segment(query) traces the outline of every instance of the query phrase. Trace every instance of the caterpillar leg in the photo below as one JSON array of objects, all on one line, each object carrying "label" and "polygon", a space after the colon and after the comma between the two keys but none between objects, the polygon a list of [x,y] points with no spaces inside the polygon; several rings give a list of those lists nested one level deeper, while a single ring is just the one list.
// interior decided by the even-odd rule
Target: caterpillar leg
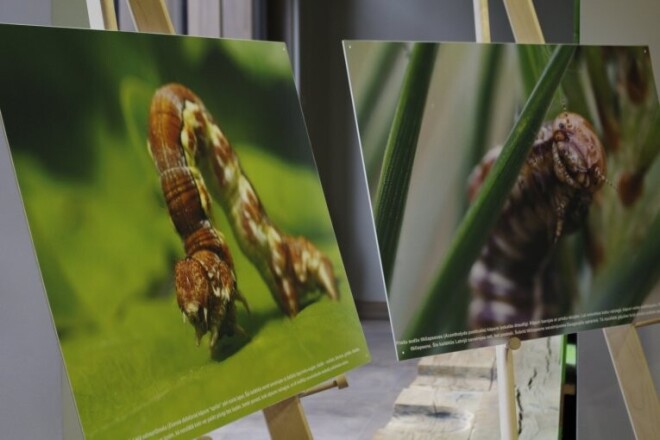
[{"label": "caterpillar leg", "polygon": [[222,336],[231,336],[237,333],[244,334],[243,329],[236,323],[236,300],[240,301],[249,310],[245,299],[238,290],[233,272],[229,265],[213,252],[206,250],[201,250],[178,262],[175,267],[175,284],[178,304],[183,313],[184,320],[190,322],[195,329],[198,346],[201,339],[206,333],[210,334],[209,345],[213,349]]},{"label": "caterpillar leg", "polygon": [[272,255],[270,268],[262,274],[266,278],[271,278],[275,297],[282,310],[289,316],[294,316],[299,312],[301,299],[311,291],[319,290],[335,301],[339,298],[338,288],[330,260],[309,241],[303,237],[282,236],[277,232],[271,242]]}]

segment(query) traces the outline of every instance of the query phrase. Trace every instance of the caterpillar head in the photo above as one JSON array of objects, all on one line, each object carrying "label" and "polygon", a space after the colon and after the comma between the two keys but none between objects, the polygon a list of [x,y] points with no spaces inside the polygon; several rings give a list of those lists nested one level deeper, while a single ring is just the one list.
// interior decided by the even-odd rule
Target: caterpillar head
[{"label": "caterpillar head", "polygon": [[209,328],[208,322],[210,286],[205,270],[200,262],[192,258],[186,258],[176,263],[175,269],[175,284],[177,296],[177,302],[183,314],[184,320],[190,323],[195,329],[195,330],[198,345],[203,335],[206,334]]},{"label": "caterpillar head", "polygon": [[555,176],[562,182],[576,189],[594,193],[601,187],[606,180],[606,165],[604,149],[591,124],[583,117],[574,113],[564,112],[557,116],[553,122],[553,146],[552,150]]},{"label": "caterpillar head", "polygon": [[202,250],[194,253],[192,257],[188,257],[178,262],[175,267],[175,284],[177,295],[177,302],[184,316],[184,321],[188,321],[195,328],[197,344],[208,331],[210,335],[209,345],[213,349],[222,335],[230,336],[237,332],[242,333],[242,329],[236,324],[235,309],[236,298],[247,305],[244,299],[236,289],[236,281],[232,269],[216,253],[206,250]]}]

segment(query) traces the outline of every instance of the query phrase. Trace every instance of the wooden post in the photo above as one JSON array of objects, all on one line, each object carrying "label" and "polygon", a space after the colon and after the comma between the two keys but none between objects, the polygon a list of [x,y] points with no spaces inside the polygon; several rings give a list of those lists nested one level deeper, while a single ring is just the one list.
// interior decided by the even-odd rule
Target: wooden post
[{"label": "wooden post", "polygon": [[488,0],[473,0],[475,31],[476,41],[482,43],[491,43],[491,38],[489,20],[489,13]]},{"label": "wooden post", "polygon": [[545,42],[536,13],[532,0],[503,0],[515,39],[516,43],[525,43],[544,44]]},{"label": "wooden post", "polygon": [[347,379],[345,375],[342,375],[333,380],[333,381],[318,385],[301,393],[298,395],[302,398],[333,388],[342,389],[348,387]]},{"label": "wooden post", "polygon": [[515,390],[515,383],[513,363],[513,351],[519,349],[521,345],[520,339],[516,337],[512,337],[506,344],[496,346],[496,356],[498,397],[500,420],[501,440],[518,440],[518,429],[519,431],[516,407]]},{"label": "wooden post", "polygon": [[[518,428],[515,394],[515,382],[513,364],[513,351],[520,348],[521,342],[519,338],[513,336],[506,345],[496,346],[496,354],[499,412],[501,439],[506,440],[518,440]],[[515,38],[517,43],[545,43],[533,5],[531,0],[504,0],[505,5]],[[475,20],[475,31],[478,42],[490,42],[490,32],[487,0],[473,0]]]},{"label": "wooden post", "polygon": [[313,437],[310,429],[299,396],[294,396],[264,409],[263,411],[271,438],[274,440],[283,440],[287,439],[294,440],[311,440]]},{"label": "wooden post", "polygon": [[603,329],[605,338],[634,433],[637,440],[645,440],[660,439],[660,403],[637,330],[636,325],[625,325]]},{"label": "wooden post", "polygon": [[101,12],[102,12],[104,28],[107,30],[115,31],[118,30],[118,25],[116,13],[113,0],[101,0]]},{"label": "wooden post", "polygon": [[165,4],[165,0],[128,0],[129,8],[137,30],[140,32],[152,33],[175,34],[174,28]]}]

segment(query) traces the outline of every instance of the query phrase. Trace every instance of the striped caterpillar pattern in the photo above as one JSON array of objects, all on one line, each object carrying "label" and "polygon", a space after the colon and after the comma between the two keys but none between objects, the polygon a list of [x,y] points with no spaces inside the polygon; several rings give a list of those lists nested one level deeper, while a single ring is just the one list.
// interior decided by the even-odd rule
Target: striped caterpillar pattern
[{"label": "striped caterpillar pattern", "polygon": [[[469,321],[471,329],[481,329],[545,318],[552,314],[552,300],[544,288],[552,279],[545,275],[553,249],[560,237],[575,231],[583,224],[594,195],[604,185],[606,171],[605,152],[591,125],[581,115],[565,112],[560,114],[552,121],[543,125],[522,168],[517,180],[490,235],[469,275],[469,283],[473,296],[469,309]],[[501,149],[497,148],[489,151],[471,175],[468,189],[470,200],[474,198]]]},{"label": "striped caterpillar pattern", "polygon": [[221,336],[243,332],[236,320],[236,300],[247,306],[247,301],[239,291],[231,254],[222,233],[214,228],[211,221],[211,199],[197,162],[205,166],[215,183],[216,195],[228,217],[234,234],[242,250],[259,271],[280,308],[288,316],[294,317],[300,310],[300,300],[308,291],[321,290],[332,299],[338,299],[338,291],[331,261],[304,237],[292,237],[279,230],[268,217],[252,185],[240,166],[238,156],[200,99],[190,90],[179,84],[169,84],[159,89],[153,97],[149,117],[149,134],[148,147],[161,179],[161,184],[170,216],[183,243],[186,257],[175,265],[175,285],[178,304],[186,320],[194,326],[198,343],[203,335],[210,332],[210,346],[214,347]]}]

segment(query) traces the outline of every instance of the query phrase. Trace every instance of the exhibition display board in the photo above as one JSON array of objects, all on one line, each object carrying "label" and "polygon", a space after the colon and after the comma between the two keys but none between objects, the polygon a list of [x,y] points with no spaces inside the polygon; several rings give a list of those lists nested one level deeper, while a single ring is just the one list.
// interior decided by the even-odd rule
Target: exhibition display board
[{"label": "exhibition display board", "polygon": [[1,80],[0,108],[38,262],[84,433],[87,438],[133,438],[195,436],[286,398],[370,360],[310,148],[285,46],[274,43],[2,25],[0,31]]},{"label": "exhibition display board", "polygon": [[647,47],[618,47],[346,41],[344,46],[352,95],[388,293],[388,303],[399,359],[404,359],[505,342],[512,337],[527,339],[618,325],[660,317],[659,275],[660,173],[658,132],[660,111]]}]

